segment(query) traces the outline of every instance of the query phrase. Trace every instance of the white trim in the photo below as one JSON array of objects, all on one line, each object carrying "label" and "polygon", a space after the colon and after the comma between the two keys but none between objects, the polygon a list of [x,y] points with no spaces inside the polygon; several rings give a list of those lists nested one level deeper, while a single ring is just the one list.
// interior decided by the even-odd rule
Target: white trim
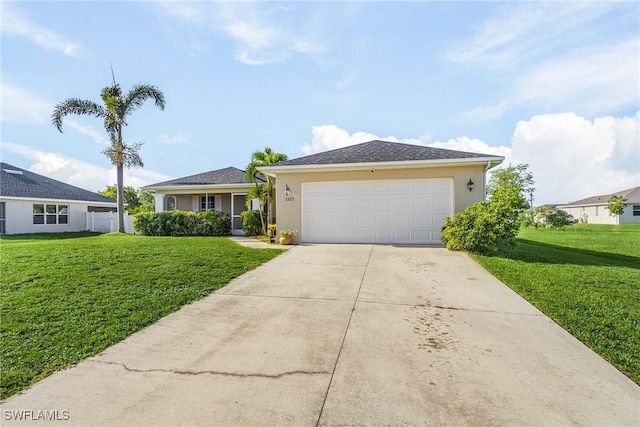
[{"label": "white trim", "polygon": [[[160,186],[148,186],[142,187],[143,190],[152,191],[176,191],[180,190],[189,191],[193,191],[215,193],[218,189],[239,188],[246,188],[247,190],[252,188],[256,185],[253,183],[237,183],[235,184],[222,184],[200,185],[182,185]],[[227,191],[221,191],[225,193]]]},{"label": "white trim", "polygon": [[500,156],[487,156],[470,159],[448,159],[424,160],[376,162],[333,164],[301,165],[277,166],[278,165],[258,167],[258,171],[270,176],[275,176],[276,173],[324,172],[351,170],[355,171],[373,169],[401,169],[431,167],[443,167],[466,166],[496,162],[493,166],[496,166],[504,161],[504,157]]}]

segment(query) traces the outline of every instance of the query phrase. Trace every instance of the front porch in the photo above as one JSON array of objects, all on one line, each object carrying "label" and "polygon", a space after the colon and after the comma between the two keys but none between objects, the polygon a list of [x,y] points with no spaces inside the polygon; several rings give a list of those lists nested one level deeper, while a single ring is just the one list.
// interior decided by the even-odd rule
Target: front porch
[{"label": "front porch", "polygon": [[197,212],[201,211],[212,210],[219,211],[230,216],[232,233],[234,235],[243,236],[241,213],[248,210],[246,203],[246,192],[210,193],[206,192],[199,194],[188,194],[154,193],[156,204],[156,212],[177,210]]}]

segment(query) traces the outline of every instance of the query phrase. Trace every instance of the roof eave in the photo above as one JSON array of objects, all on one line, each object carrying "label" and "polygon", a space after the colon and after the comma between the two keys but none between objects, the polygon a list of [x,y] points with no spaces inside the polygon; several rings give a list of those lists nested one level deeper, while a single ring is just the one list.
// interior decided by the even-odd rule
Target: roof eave
[{"label": "roof eave", "polygon": [[500,156],[485,156],[487,157],[468,158],[425,160],[399,161],[382,162],[342,163],[310,165],[266,166],[256,168],[261,172],[270,176],[274,176],[278,173],[321,172],[346,171],[349,170],[354,171],[376,169],[401,169],[431,167],[452,167],[456,166],[489,165],[488,169],[498,165],[504,161],[504,157]]},{"label": "roof eave", "polygon": [[142,189],[148,191],[152,192],[156,191],[189,190],[196,190],[201,191],[205,189],[215,189],[238,188],[252,188],[256,185],[253,183],[236,183],[232,184],[209,184],[187,185],[163,185],[159,186],[153,185],[142,187]]},{"label": "roof eave", "polygon": [[0,195],[0,199],[7,200],[33,201],[40,202],[50,202],[79,203],[83,203],[95,205],[104,205],[106,206],[117,205],[117,201],[110,202],[104,201],[79,200],[75,199],[62,199],[46,197],[30,197],[10,196]]}]

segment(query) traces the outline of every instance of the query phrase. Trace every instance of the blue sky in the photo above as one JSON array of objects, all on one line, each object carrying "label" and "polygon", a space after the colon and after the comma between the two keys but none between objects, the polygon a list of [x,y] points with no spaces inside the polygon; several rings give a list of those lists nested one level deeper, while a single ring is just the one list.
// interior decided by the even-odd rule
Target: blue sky
[{"label": "blue sky", "polygon": [[1,160],[94,191],[115,183],[115,172],[102,152],[107,140],[100,121],[91,117],[68,116],[62,135],[49,123],[54,104],[73,96],[99,101],[100,90],[112,82],[111,68],[125,91],[138,82],[157,85],[166,95],[166,109],[162,112],[149,103],[131,116],[124,134],[126,142],[145,141],[141,154],[146,167],[126,170],[125,185],[137,186],[230,166],[245,168],[252,152],[268,146],[292,158],[377,138],[506,156],[506,163],[528,163],[537,183],[536,203],[560,203],[640,185],[640,4],[636,2],[115,2],[2,2],[1,125]]}]

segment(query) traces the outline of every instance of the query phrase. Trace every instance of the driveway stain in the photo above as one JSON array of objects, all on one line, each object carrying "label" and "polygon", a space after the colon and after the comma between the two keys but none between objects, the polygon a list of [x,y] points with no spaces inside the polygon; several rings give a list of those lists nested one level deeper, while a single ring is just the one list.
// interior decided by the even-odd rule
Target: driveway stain
[{"label": "driveway stain", "polygon": [[420,350],[426,350],[430,352],[433,350],[454,349],[459,341],[447,319],[438,311],[434,312],[432,308],[422,305],[418,306],[411,306],[410,309],[414,316],[409,322],[412,332],[420,337],[417,347]]}]

